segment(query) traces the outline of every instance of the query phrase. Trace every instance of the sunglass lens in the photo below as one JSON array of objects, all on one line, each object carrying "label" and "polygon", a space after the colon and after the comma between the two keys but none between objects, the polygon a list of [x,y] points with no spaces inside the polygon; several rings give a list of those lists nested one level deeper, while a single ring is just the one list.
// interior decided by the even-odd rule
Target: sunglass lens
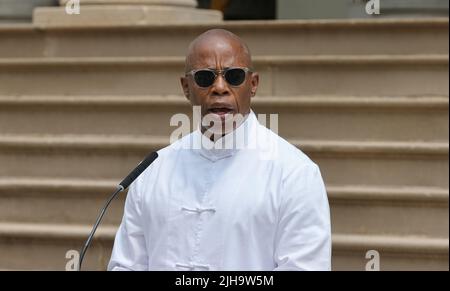
[{"label": "sunglass lens", "polygon": [[211,86],[214,82],[215,78],[215,74],[213,72],[205,70],[200,70],[202,71],[197,71],[194,76],[196,82],[198,86],[203,87],[207,87]]},{"label": "sunglass lens", "polygon": [[235,68],[237,69],[231,69],[226,72],[225,77],[228,83],[233,86],[238,86],[242,84],[245,81],[246,73],[243,69]]}]

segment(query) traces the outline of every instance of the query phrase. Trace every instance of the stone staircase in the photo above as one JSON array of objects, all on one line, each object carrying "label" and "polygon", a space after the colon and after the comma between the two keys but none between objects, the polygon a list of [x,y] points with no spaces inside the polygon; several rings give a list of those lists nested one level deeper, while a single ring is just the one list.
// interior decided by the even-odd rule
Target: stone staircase
[{"label": "stone staircase", "polygon": [[[333,270],[365,270],[366,251],[374,249],[381,254],[381,270],[448,270],[449,189],[448,156],[449,146],[448,19],[329,21],[227,22],[220,26],[242,35],[252,50],[256,69],[260,72],[262,84],[253,102],[256,113],[279,113],[279,134],[290,140],[320,165],[327,187],[331,206],[333,230]],[[57,27],[49,28],[24,25],[0,26],[0,269],[65,269],[67,250],[79,250],[87,236],[101,206],[118,181],[148,152],[167,145],[173,128],[169,126],[170,117],[177,112],[190,113],[191,108],[183,97],[178,80],[183,71],[183,56],[190,40],[212,26],[194,25],[79,27]],[[85,260],[85,269],[104,269],[109,259],[114,235],[121,218],[125,194],[112,204]]]}]

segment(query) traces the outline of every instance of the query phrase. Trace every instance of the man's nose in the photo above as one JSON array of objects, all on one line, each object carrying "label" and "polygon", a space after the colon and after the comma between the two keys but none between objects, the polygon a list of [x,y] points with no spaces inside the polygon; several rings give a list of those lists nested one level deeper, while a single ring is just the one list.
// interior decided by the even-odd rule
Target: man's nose
[{"label": "man's nose", "polygon": [[223,76],[224,75],[219,74],[216,79],[212,86],[212,94],[215,95],[227,95],[231,92],[229,92],[229,88],[227,83]]}]

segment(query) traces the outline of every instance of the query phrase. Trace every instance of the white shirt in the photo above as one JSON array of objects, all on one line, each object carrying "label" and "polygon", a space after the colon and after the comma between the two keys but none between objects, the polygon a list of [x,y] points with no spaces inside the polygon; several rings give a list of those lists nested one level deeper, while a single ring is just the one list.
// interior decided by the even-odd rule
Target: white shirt
[{"label": "white shirt", "polygon": [[[218,141],[229,145],[236,138],[241,145],[230,149],[209,149],[215,145],[198,130],[163,149],[158,151],[159,157],[130,187],[126,201],[123,219],[116,236],[113,251],[108,270],[325,270],[331,270],[331,239],[329,205],[326,192],[319,168],[302,152],[259,123],[252,111],[245,122],[234,131]],[[198,147],[203,142],[206,146]]]}]

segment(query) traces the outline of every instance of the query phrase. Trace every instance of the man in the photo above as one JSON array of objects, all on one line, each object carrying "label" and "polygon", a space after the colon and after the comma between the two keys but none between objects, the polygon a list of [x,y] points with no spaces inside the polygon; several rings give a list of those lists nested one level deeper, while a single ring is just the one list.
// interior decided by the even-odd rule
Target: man
[{"label": "man", "polygon": [[[186,73],[181,82],[184,93],[193,106],[200,106],[202,117],[212,116],[212,121],[219,121],[220,125],[215,127],[209,122],[203,122],[195,132],[159,151],[159,158],[131,185],[126,202],[124,216],[116,237],[108,270],[331,270],[331,241],[329,208],[326,192],[318,166],[299,150],[260,124],[250,107],[250,100],[256,93],[260,77],[253,69],[249,50],[239,37],[225,30],[214,29],[204,33],[191,43],[186,59]],[[245,118],[234,120],[231,128],[227,123],[228,117],[239,115]]]}]

